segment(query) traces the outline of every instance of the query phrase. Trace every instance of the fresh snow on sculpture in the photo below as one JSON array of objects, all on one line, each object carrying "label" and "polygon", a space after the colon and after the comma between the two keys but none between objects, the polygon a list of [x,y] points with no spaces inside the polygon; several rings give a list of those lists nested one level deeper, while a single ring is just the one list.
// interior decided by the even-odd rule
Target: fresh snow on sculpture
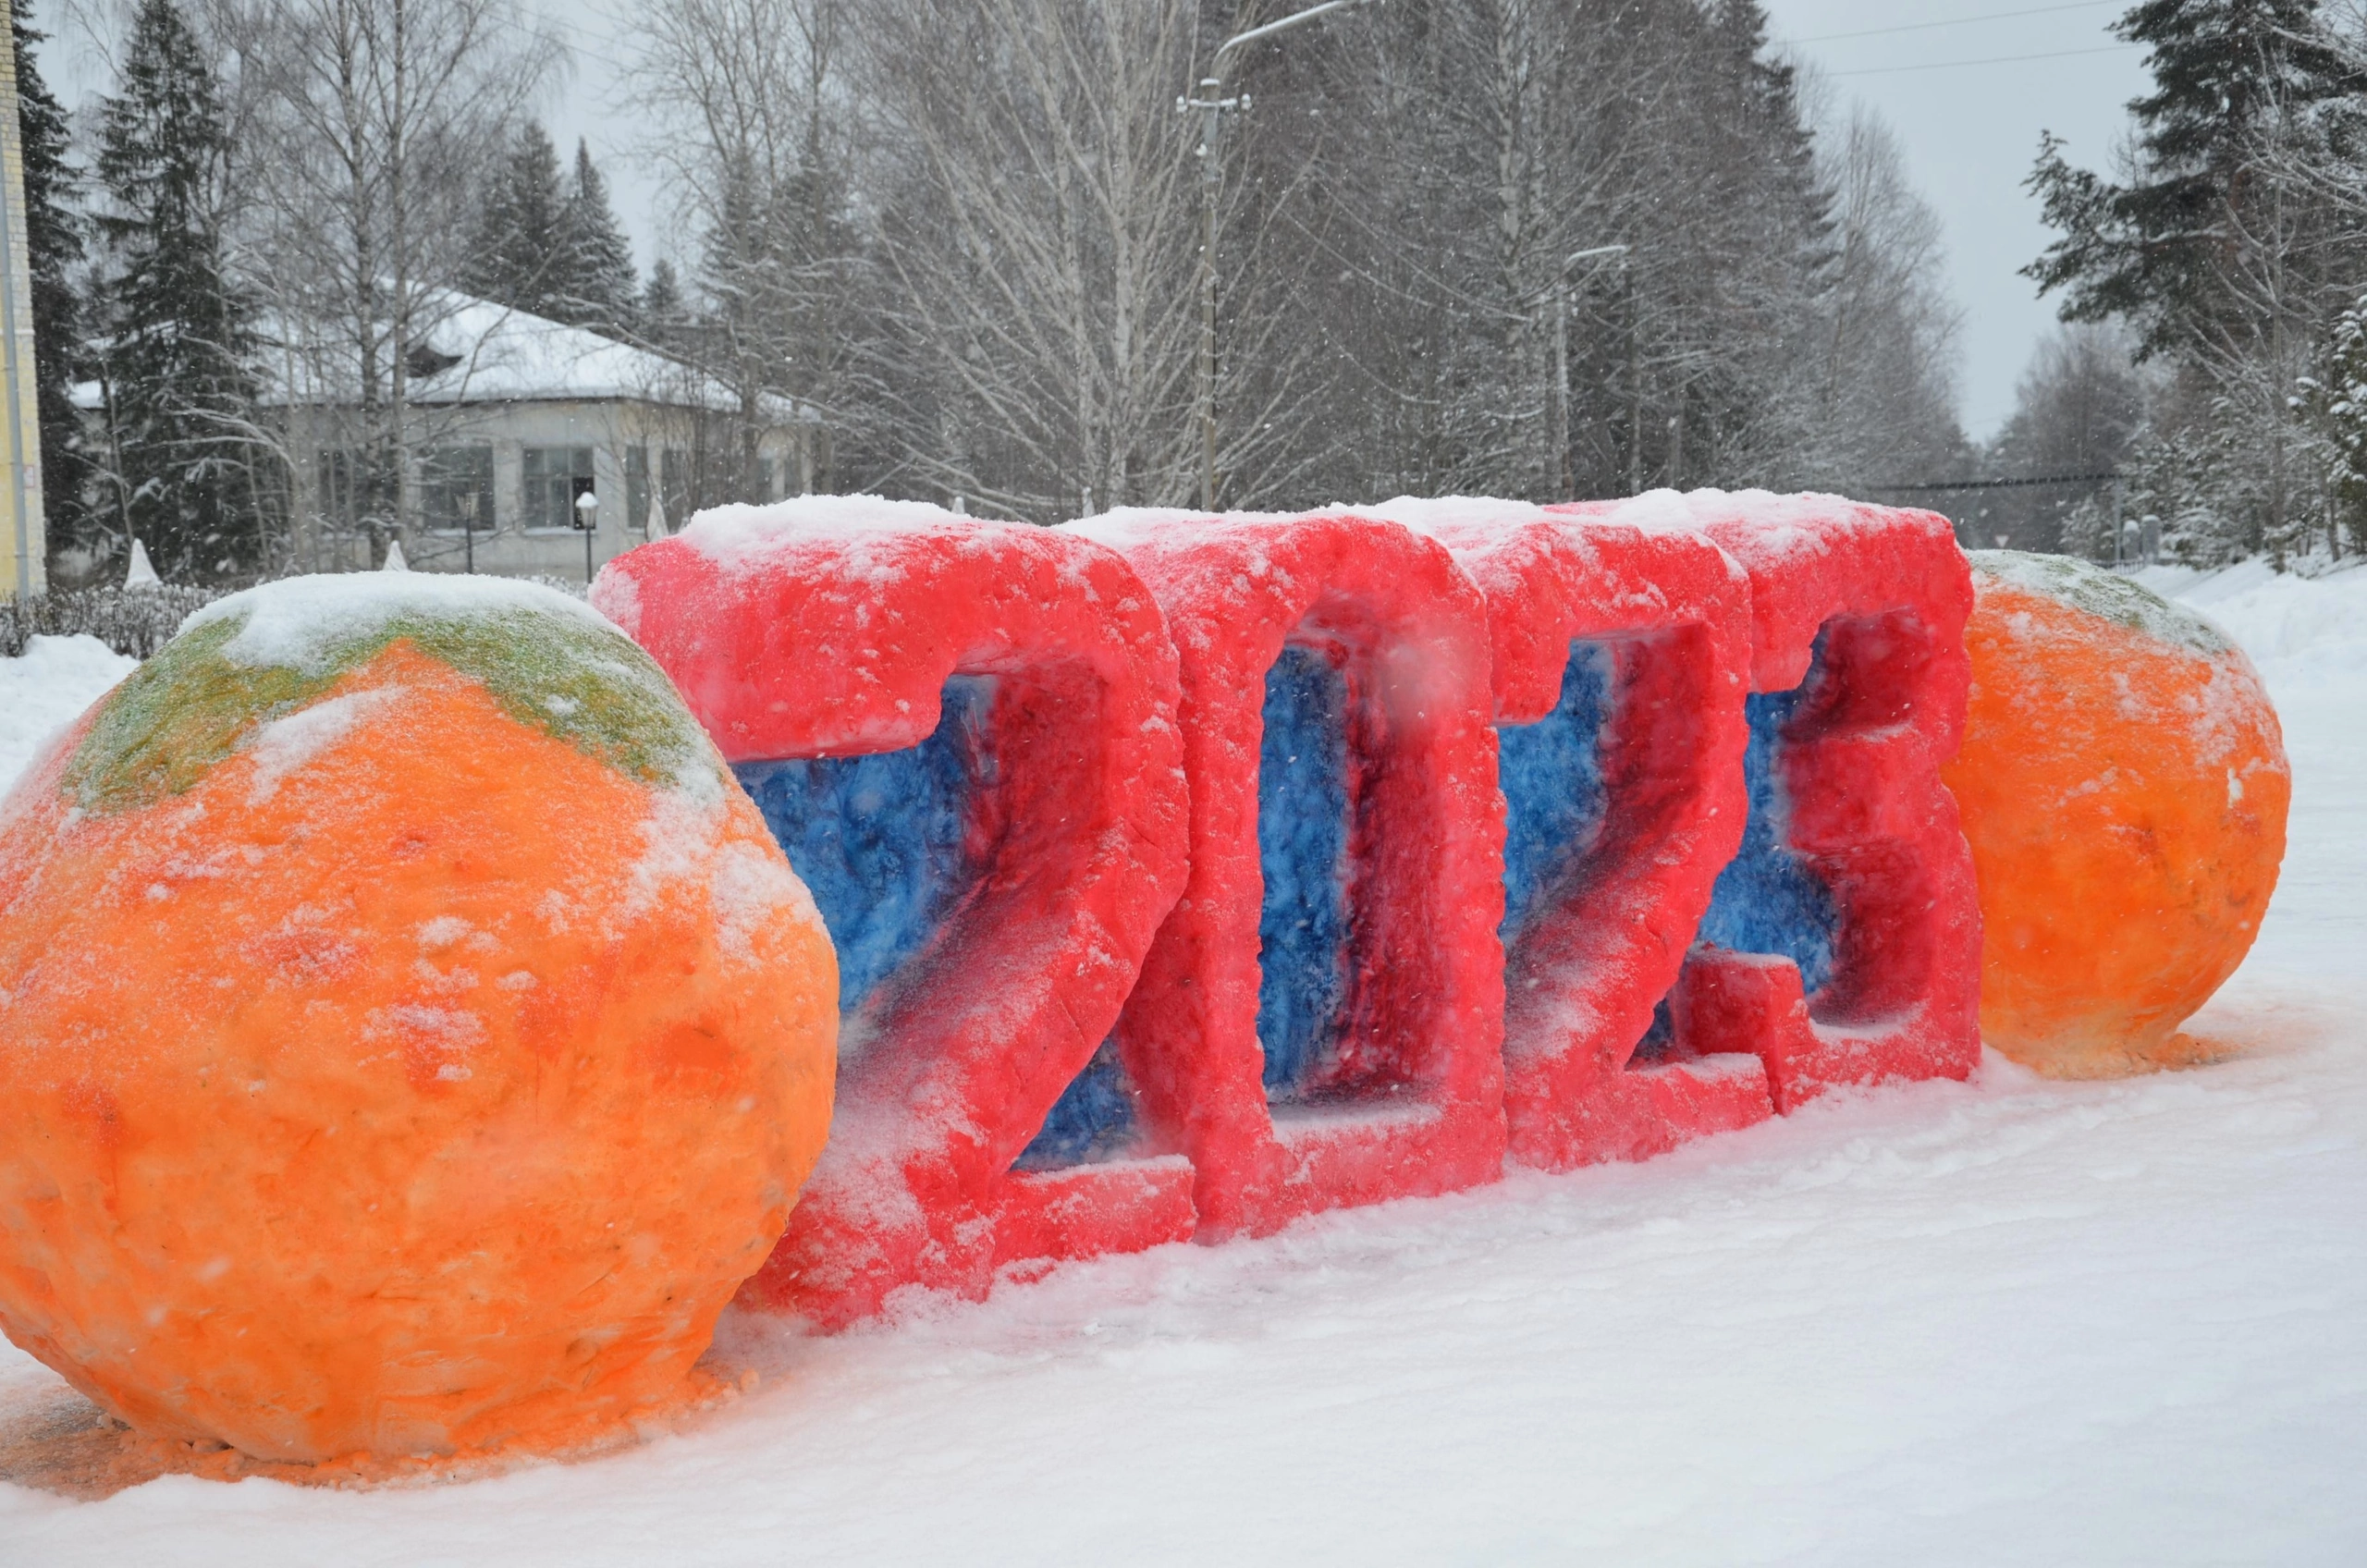
[{"label": "fresh snow on sculpture", "polygon": [[830,1145],[786,1237],[743,1299],[834,1326],[877,1311],[893,1291],[917,1285],[982,1295],[1003,1269],[1184,1239],[1194,1231],[1190,1169],[1174,1149],[1136,1135],[1134,1087],[1105,1040],[1184,875],[1184,791],[1177,741],[1175,655],[1150,594],[1118,555],[1074,535],[870,497],[811,497],[764,508],[729,507],[699,513],[681,533],[611,562],[592,594],[671,674],[812,887],[844,955],[842,1089]]},{"label": "fresh snow on sculpture", "polygon": [[1963,749],[1945,775],[1962,807],[1980,884],[1985,930],[1981,1014],[1983,1037],[2008,1056],[2054,1076],[2099,1076],[2193,1061],[2212,1049],[2176,1030],[2235,971],[2256,937],[2282,862],[2291,783],[2277,717],[2250,661],[2213,623],[2117,574],[2066,557],[1983,551],[1971,556],[1978,600],[1968,637],[1974,682]]},{"label": "fresh snow on sculpture", "polygon": [[1119,1057],[1134,1078],[1152,1136],[1191,1156],[1200,1236],[1269,1231],[1307,1212],[1467,1186],[1497,1178],[1502,1159],[1502,819],[1496,789],[1485,604],[1442,547],[1395,524],[1340,511],[1294,517],[1120,511],[1068,526],[1126,555],[1166,613],[1181,659],[1184,766],[1190,780],[1190,884],[1160,931],[1118,1030]]},{"label": "fresh snow on sculpture", "polygon": [[810,900],[662,673],[608,622],[562,594],[496,579],[367,573],[279,582],[218,601],[80,719],[33,768],[0,812],[0,1321],[10,1337],[142,1433],[292,1462],[568,1449],[698,1394],[693,1370],[722,1306],[767,1254],[827,1134],[834,1062],[834,961]]}]

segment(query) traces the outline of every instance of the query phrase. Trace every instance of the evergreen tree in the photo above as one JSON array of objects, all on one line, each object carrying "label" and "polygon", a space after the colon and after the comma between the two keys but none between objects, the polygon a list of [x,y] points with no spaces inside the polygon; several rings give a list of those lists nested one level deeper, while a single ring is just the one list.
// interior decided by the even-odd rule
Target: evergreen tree
[{"label": "evergreen tree", "polygon": [[576,154],[574,188],[569,194],[561,220],[561,271],[554,292],[560,306],[559,319],[609,333],[621,332],[630,323],[637,283],[631,250],[613,214],[602,179],[581,138]]},{"label": "evergreen tree", "polygon": [[556,314],[553,305],[565,266],[562,256],[567,202],[562,192],[555,146],[541,123],[529,119],[519,128],[514,140],[497,165],[484,192],[470,263],[462,276],[463,287],[485,299],[540,314]]},{"label": "evergreen tree", "polygon": [[2330,554],[2343,554],[2345,533],[2351,554],[2367,554],[2367,299],[2360,299],[2339,313],[2322,349],[2316,374],[2302,383],[2307,403],[2320,431],[2327,459],[2330,510]]},{"label": "evergreen tree", "polygon": [[2028,187],[2043,202],[2045,221],[2062,235],[2025,272],[2045,291],[2062,290],[2068,320],[2129,319],[2140,328],[2140,349],[2150,354],[2172,349],[2230,304],[2221,282],[2244,210],[2258,199],[2273,200],[2273,181],[2248,178],[2275,137],[2300,122],[2310,106],[2367,92],[2367,82],[2324,40],[2316,0],[2144,0],[2115,25],[2119,38],[2149,46],[2154,92],[2128,104],[2137,123],[2132,179],[2124,186],[2067,164],[2059,141],[2048,134]]},{"label": "evergreen tree", "polygon": [[674,266],[668,258],[656,259],[635,309],[639,331],[647,341],[660,347],[674,347],[683,340],[689,323],[689,311]]},{"label": "evergreen tree", "polygon": [[2336,303],[2360,275],[2362,238],[2324,198],[2324,179],[2347,163],[2367,74],[2331,26],[2321,0],[2143,0],[2116,25],[2119,37],[2148,45],[2154,91],[2128,105],[2136,122],[2125,183],[2070,166],[2050,136],[2029,183],[2060,238],[2024,272],[2061,297],[2067,320],[2126,319],[2136,328],[2138,351],[2171,366],[2176,393],[2154,408],[2150,452],[2168,455],[2155,468],[2204,475],[2199,490],[2164,481],[2158,511],[2184,559],[2231,558],[2265,551],[2274,560],[2305,545],[2322,511],[2298,387]]},{"label": "evergreen tree", "polygon": [[624,330],[633,312],[636,284],[631,252],[610,207],[604,182],[580,141],[572,181],[563,181],[554,144],[540,122],[525,121],[487,183],[464,288],[487,299],[559,321],[613,333]]},{"label": "evergreen tree", "polygon": [[100,360],[108,392],[124,518],[166,577],[219,574],[260,562],[262,530],[245,437],[255,397],[251,303],[229,278],[217,198],[227,141],[214,72],[174,0],[142,0],[129,41],[117,95],[103,101],[98,173],[112,202],[97,222],[108,250],[104,286],[109,331]]},{"label": "evergreen tree", "polygon": [[69,134],[66,114],[41,77],[31,49],[45,36],[30,26],[31,0],[11,0],[36,365],[40,464],[50,552],[92,543],[93,523],[85,495],[91,472],[80,421],[71,403],[71,388],[83,361],[83,305],[73,277],[85,254],[83,223],[75,209],[77,175],[67,160]]}]

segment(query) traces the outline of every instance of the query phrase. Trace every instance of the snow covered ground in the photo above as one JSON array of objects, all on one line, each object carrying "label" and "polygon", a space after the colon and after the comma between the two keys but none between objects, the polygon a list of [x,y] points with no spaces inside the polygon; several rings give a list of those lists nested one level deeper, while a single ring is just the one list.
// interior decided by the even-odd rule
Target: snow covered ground
[{"label": "snow covered ground", "polygon": [[92,636],[34,636],[21,658],[0,658],[0,790],[14,783],[48,740],[80,716],[100,695],[137,667],[137,660],[116,654]]},{"label": "snow covered ground", "polygon": [[[1993,1058],[1976,1082],[1861,1095],[1660,1159],[1321,1219],[1273,1240],[1076,1266],[980,1305],[925,1304],[894,1326],[808,1341],[738,1323],[729,1355],[766,1373],[758,1391],[638,1451],[462,1485],[353,1494],[168,1476],[93,1503],[0,1485],[0,1563],[1074,1563],[2361,1564],[2367,1548],[2367,570],[2305,582],[2243,569],[2211,579],[2156,575],[2224,622],[2260,658],[2283,712],[2296,775],[2291,854],[2258,950],[2192,1028],[2241,1047],[2238,1060],[2199,1072],[2110,1084],[2047,1084]],[[0,673],[0,766],[12,766],[122,668],[73,644],[43,647]],[[0,1346],[0,1452],[42,1422],[82,1418],[44,1368]]]}]

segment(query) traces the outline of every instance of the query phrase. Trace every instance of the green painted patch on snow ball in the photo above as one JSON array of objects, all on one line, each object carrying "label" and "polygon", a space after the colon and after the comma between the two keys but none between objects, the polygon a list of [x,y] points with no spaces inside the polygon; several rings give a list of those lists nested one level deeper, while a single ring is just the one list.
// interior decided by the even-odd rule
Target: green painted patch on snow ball
[{"label": "green painted patch on snow ball", "polygon": [[1993,579],[2004,585],[2048,597],[2161,642],[2183,647],[2208,658],[2234,652],[2236,644],[2210,620],[2187,606],[2175,604],[2125,576],[2075,557],[2005,550],[1967,551],[1979,588],[1981,578]]},{"label": "green painted patch on snow ball", "polygon": [[488,612],[455,616],[408,608],[316,645],[301,662],[243,662],[234,645],[248,629],[251,616],[233,614],[193,623],[112,692],[67,768],[66,785],[84,810],[112,814],[190,790],[212,768],[249,744],[262,726],[312,705],[346,676],[399,640],[481,683],[510,717],[647,784],[665,785],[718,774],[721,764],[663,671],[630,639],[585,616],[505,606]]}]

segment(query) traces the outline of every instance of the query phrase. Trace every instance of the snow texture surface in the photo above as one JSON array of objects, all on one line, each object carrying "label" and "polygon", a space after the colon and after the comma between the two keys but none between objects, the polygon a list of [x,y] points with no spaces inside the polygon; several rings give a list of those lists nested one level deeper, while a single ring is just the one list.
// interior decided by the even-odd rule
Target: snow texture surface
[{"label": "snow texture surface", "polygon": [[1614,671],[1611,649],[1603,643],[1574,642],[1556,706],[1536,724],[1499,727],[1499,779],[1506,802],[1505,910],[1502,937],[1509,949],[1522,925],[1571,864],[1595,846],[1609,802],[1601,765],[1602,729],[1610,712]]},{"label": "snow texture surface", "polygon": [[225,658],[246,667],[280,667],[317,675],[344,646],[375,636],[391,624],[411,619],[465,622],[512,613],[570,617],[609,631],[609,621],[583,602],[543,585],[498,577],[405,571],[326,574],[280,580],[216,600],[192,614],[183,624],[184,631],[220,621],[243,619],[243,624],[220,651]]},{"label": "snow texture surface", "polygon": [[[1046,1568],[1110,1562],[1852,1564],[2345,1565],[2366,1561],[2367,1252],[2357,1243],[2367,1198],[2367,570],[2313,582],[2237,572],[2165,582],[2248,647],[2275,692],[2296,768],[2291,853],[2260,943],[2239,975],[2190,1026],[2241,1049],[2224,1066],[2113,1084],[2046,1084],[1991,1057],[1974,1082],[1846,1095],[1642,1165],[1601,1167],[1309,1220],[1275,1238],[1077,1264],[977,1305],[914,1300],[900,1321],[831,1339],[797,1340],[742,1319],[724,1362],[764,1373],[753,1395],[638,1451],[465,1485],[355,1493],[166,1477],[92,1504],[0,1485],[0,1561],[41,1564],[312,1565],[938,1562]],[[89,1417],[47,1369],[0,1346],[0,1436]],[[113,675],[59,665],[44,713],[78,710]],[[11,700],[0,733],[21,754],[43,717]],[[22,692],[31,657],[0,663],[0,692]]]},{"label": "snow texture surface", "polygon": [[[418,318],[437,324],[423,346],[455,361],[411,382],[419,396],[427,400],[483,403],[520,400],[664,399],[668,402],[691,401],[719,412],[740,408],[738,391],[717,378],[690,374],[681,361],[507,305],[439,289]],[[325,375],[319,361],[300,354],[282,361],[266,356],[258,363],[272,391],[303,399],[357,400],[358,390],[340,361]],[[813,410],[786,398],[767,395],[764,410],[775,421],[813,420]]]},{"label": "snow texture surface", "polygon": [[2138,631],[2159,642],[2209,657],[2228,652],[2235,644],[2204,615],[2191,607],[2172,603],[2139,581],[2076,558],[2008,550],[1969,551],[1976,569],[2043,597],[2061,599],[2091,615]]},{"label": "snow texture surface", "polygon": [[1267,674],[1258,778],[1257,833],[1263,882],[1257,1035],[1265,1055],[1264,1080],[1269,1098],[1286,1101],[1306,1081],[1336,1037],[1345,986],[1349,908],[1349,783],[1346,674],[1320,650],[1287,643]]},{"label": "snow texture surface", "polygon": [[12,785],[43,748],[109,689],[138,668],[138,660],[115,653],[96,638],[85,634],[68,637],[33,636],[21,658],[0,658],[0,778]]},{"label": "snow texture surface", "polygon": [[863,581],[865,544],[880,545],[878,558],[869,563],[875,582],[884,582],[902,573],[892,559],[901,537],[917,530],[942,534],[959,534],[971,523],[927,503],[888,499],[873,496],[805,496],[788,506],[730,504],[699,510],[678,536],[729,571],[824,549],[851,547],[852,563],[834,562],[834,568]]}]

